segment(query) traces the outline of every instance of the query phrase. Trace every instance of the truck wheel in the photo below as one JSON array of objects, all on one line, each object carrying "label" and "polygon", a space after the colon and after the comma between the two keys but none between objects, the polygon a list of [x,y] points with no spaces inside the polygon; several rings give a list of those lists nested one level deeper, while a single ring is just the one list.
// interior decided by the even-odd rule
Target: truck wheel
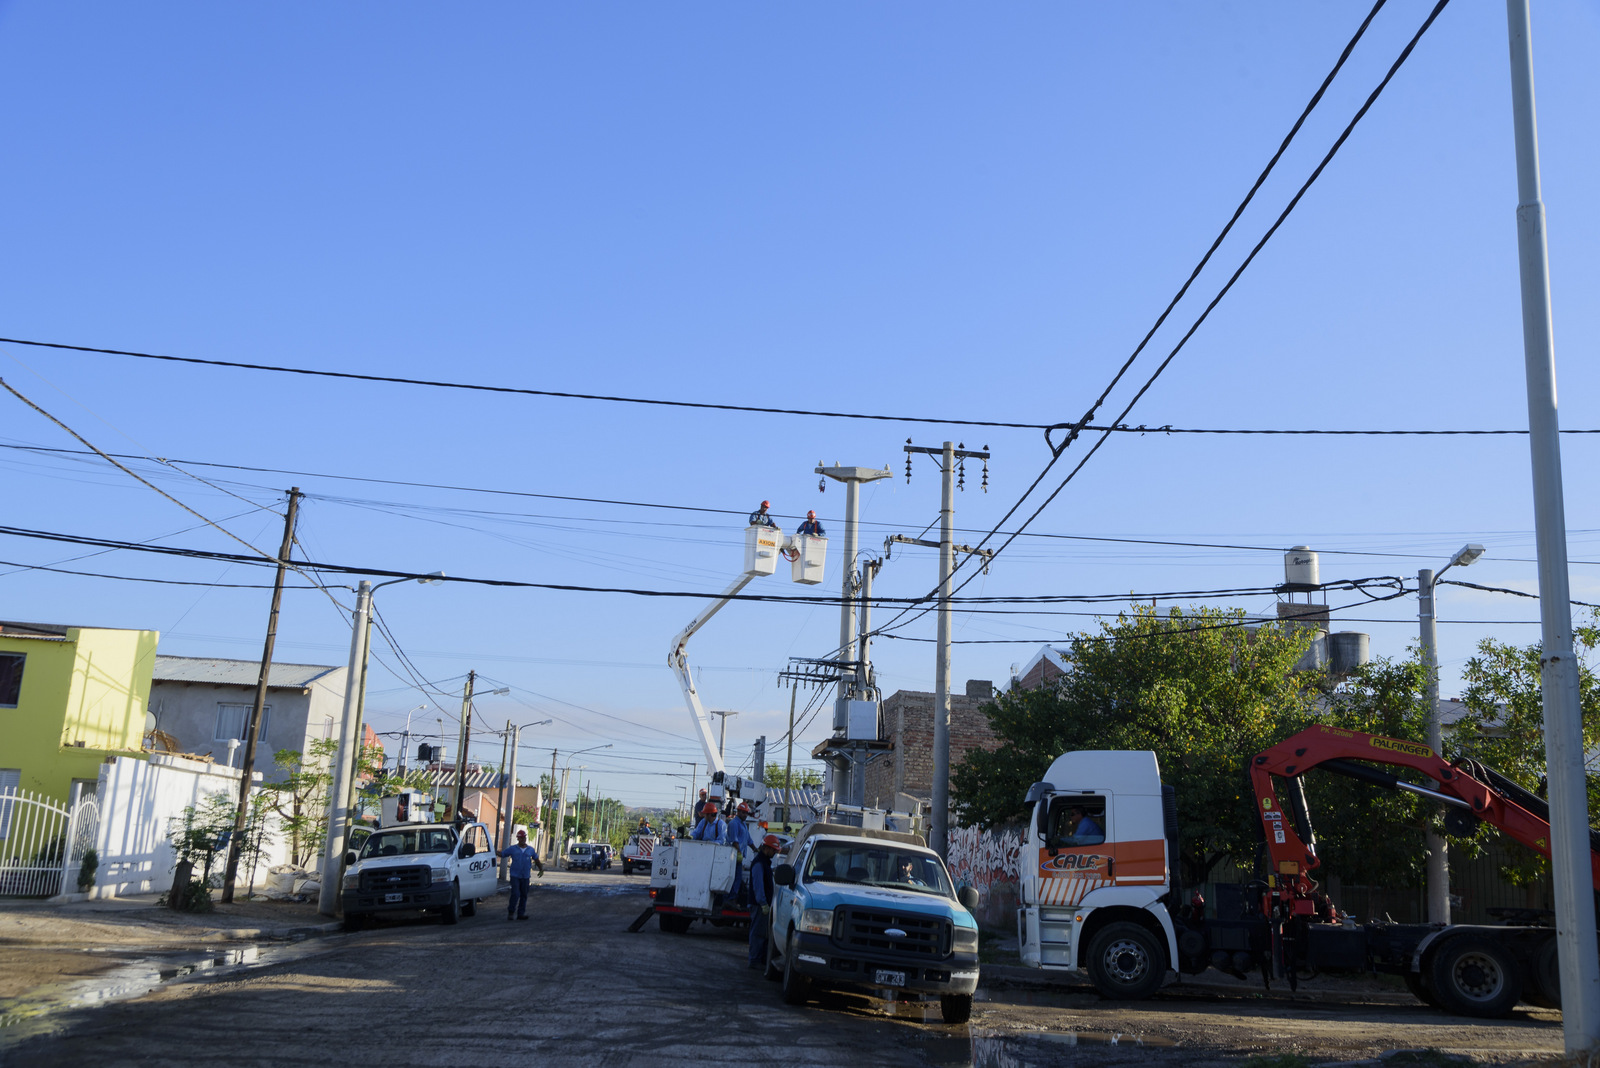
[{"label": "truck wheel", "polygon": [[806,1002],[811,982],[796,969],[797,953],[794,934],[791,932],[786,943],[782,976],[781,996],[784,1002],[791,1005],[801,1005]]},{"label": "truck wheel", "polygon": [[443,923],[447,925],[453,925],[458,924],[462,913],[462,908],[460,897],[459,884],[453,884],[452,889],[451,900],[441,911]]},{"label": "truck wheel", "polygon": [[1429,974],[1430,984],[1443,1009],[1459,1014],[1480,1017],[1500,1017],[1506,1015],[1520,998],[1522,984],[1516,960],[1502,945],[1492,939],[1465,936],[1450,940],[1434,954]]},{"label": "truck wheel", "polygon": [[461,908],[461,915],[468,918],[476,915],[476,899],[471,899],[462,903]]},{"label": "truck wheel", "polygon": [[1148,930],[1135,922],[1114,922],[1097,932],[1089,944],[1086,964],[1091,980],[1104,998],[1135,1000],[1147,998],[1160,986],[1165,971],[1163,950]]},{"label": "truck wheel", "polygon": [[692,918],[670,913],[658,913],[660,930],[665,933],[682,934],[687,932],[693,923]]},{"label": "truck wheel", "polygon": [[971,1015],[973,1000],[973,995],[940,995],[941,1016],[945,1024],[959,1024],[967,1022]]},{"label": "truck wheel", "polygon": [[624,859],[623,864],[623,873],[626,875],[631,875],[633,868],[632,862],[628,859]]},{"label": "truck wheel", "polygon": [[1557,1009],[1561,1008],[1559,967],[1556,940],[1554,935],[1540,944],[1533,955],[1527,987],[1524,993],[1525,1000],[1539,1007]]},{"label": "truck wheel", "polygon": [[1444,1008],[1430,987],[1427,975],[1420,973],[1405,973],[1404,978],[1407,989],[1419,1000],[1436,1009]]},{"label": "truck wheel", "polygon": [[769,925],[766,953],[766,962],[764,974],[764,978],[770,981],[776,981],[782,978],[783,972],[776,962],[776,954],[775,939]]},{"label": "truck wheel", "polygon": [[365,925],[366,915],[361,913],[353,913],[347,911],[344,917],[343,926],[344,930],[352,932],[361,930]]}]

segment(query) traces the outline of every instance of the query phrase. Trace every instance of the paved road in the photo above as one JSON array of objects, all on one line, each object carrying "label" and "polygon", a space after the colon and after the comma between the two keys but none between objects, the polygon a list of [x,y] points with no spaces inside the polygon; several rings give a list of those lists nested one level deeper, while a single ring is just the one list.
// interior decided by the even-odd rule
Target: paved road
[{"label": "paved road", "polygon": [[[1561,1047],[1558,1016],[1524,1012],[1507,1022],[1466,1021],[1434,1013],[1400,995],[1354,989],[1316,999],[1262,998],[1257,990],[1170,989],[1151,1002],[1131,1005],[1102,1002],[1087,989],[1010,984],[994,969],[970,1025],[946,1026],[931,1012],[836,994],[799,1009],[782,1005],[776,986],[744,967],[744,932],[697,927],[687,935],[664,935],[652,924],[636,935],[623,930],[645,904],[643,877],[555,873],[534,887],[532,922],[507,923],[500,897],[454,928],[430,919],[391,921],[363,932],[262,949],[253,962],[231,967],[228,960],[132,1000],[58,1009],[0,1032],[0,1064],[23,1066],[374,1064],[408,1066],[532,1063],[607,1065],[955,1066],[1164,1065],[1228,1064],[1247,1054],[1299,1051],[1339,1058],[1369,1056],[1387,1048],[1431,1046],[1469,1050],[1482,1059],[1508,1062]],[[30,1027],[45,1031],[17,1040]]]}]

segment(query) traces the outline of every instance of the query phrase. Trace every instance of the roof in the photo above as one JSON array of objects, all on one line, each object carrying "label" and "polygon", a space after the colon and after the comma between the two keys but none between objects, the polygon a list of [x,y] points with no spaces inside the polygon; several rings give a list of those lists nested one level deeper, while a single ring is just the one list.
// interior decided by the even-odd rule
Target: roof
[{"label": "roof", "polygon": [[[182,682],[224,685],[255,686],[259,680],[260,661],[157,655],[152,675],[152,682]],[[274,662],[271,666],[268,684],[270,688],[303,688],[341,668],[335,666],[295,664]]]},{"label": "roof", "polygon": [[[492,769],[473,764],[467,764],[464,789],[471,790],[500,789],[503,780],[509,780],[509,776]],[[418,769],[422,774],[424,783],[432,787],[454,787],[458,781],[454,766],[447,764],[444,769],[429,767]]]},{"label": "roof", "polygon": [[88,630],[110,630],[137,631],[141,628],[104,627],[78,624],[62,624],[8,621],[0,621],[0,634],[9,637],[28,637],[64,640],[71,629]]}]

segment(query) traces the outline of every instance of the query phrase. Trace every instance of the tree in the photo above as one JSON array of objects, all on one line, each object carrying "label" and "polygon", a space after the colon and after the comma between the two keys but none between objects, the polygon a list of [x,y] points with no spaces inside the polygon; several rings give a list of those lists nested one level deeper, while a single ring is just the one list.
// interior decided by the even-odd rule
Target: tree
[{"label": "tree", "polygon": [[783,765],[773,762],[768,762],[763,780],[766,786],[778,788],[798,788],[821,787],[823,780],[821,774],[816,768],[793,768],[786,779]]},{"label": "tree", "polygon": [[1229,855],[1246,862],[1253,857],[1260,832],[1245,772],[1248,758],[1311,721],[1320,673],[1292,671],[1310,642],[1310,632],[1272,625],[1248,627],[1243,612],[1198,607],[1187,612],[1174,608],[1164,614],[1143,606],[1100,624],[1100,632],[1074,635],[1064,655],[1069,670],[1046,689],[1008,691],[983,708],[1002,743],[996,751],[971,750],[952,773],[952,795],[963,822],[986,825],[1023,816],[1023,800],[1029,784],[1042,778],[1056,755],[1078,749],[1155,750],[1166,782],[1175,786],[1179,800],[1180,846],[1187,882],[1203,882],[1214,865]]},{"label": "tree", "polygon": [[[1466,714],[1454,727],[1451,740],[1457,753],[1491,766],[1526,789],[1544,797],[1546,771],[1541,670],[1542,642],[1519,647],[1487,637],[1479,643],[1477,655],[1469,659],[1464,673]],[[1574,627],[1574,649],[1578,656],[1580,704],[1584,751],[1591,754],[1600,743],[1600,682],[1590,661],[1600,640],[1599,611],[1589,624]],[[1547,858],[1510,840],[1503,839],[1513,859],[1500,872],[1512,884],[1530,888],[1540,882],[1549,868]],[[1586,782],[1591,823],[1600,809],[1600,781],[1591,769]]]},{"label": "tree", "polygon": [[274,794],[270,803],[280,818],[289,843],[290,863],[302,867],[320,853],[327,830],[327,795],[332,783],[331,762],[339,747],[337,739],[320,739],[310,743],[305,753],[289,749],[278,750],[274,757],[275,763],[287,773],[285,780],[270,787]]}]

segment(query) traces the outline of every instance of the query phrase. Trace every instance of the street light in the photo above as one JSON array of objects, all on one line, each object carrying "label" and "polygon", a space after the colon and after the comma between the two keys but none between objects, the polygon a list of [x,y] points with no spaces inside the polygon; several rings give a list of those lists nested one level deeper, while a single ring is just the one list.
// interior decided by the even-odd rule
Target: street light
[{"label": "street light", "polygon": [[[1418,571],[1419,620],[1421,650],[1426,677],[1426,719],[1428,744],[1441,758],[1443,749],[1434,593],[1439,577],[1452,566],[1468,566],[1484,554],[1484,545],[1468,542],[1436,574],[1431,568]],[[1446,839],[1429,828],[1426,835],[1428,850],[1426,884],[1429,922],[1448,924],[1450,920],[1448,849]]]},{"label": "street light", "polygon": [[353,614],[351,648],[345,683],[346,689],[341,722],[340,745],[333,763],[334,779],[328,794],[327,831],[321,874],[319,913],[326,916],[337,916],[339,911],[345,842],[351,822],[350,816],[354,795],[357,765],[361,748],[360,725],[364,696],[370,638],[372,597],[376,589],[401,582],[416,581],[422,584],[436,584],[446,577],[441,571],[415,578],[392,579],[374,586],[364,579],[358,583],[356,608]]},{"label": "street light", "polygon": [[410,732],[411,718],[414,712],[427,709],[430,705],[423,703],[407,711],[406,725],[402,737],[402,743],[399,755],[397,759],[397,773],[403,776],[406,772],[407,766]]},{"label": "street light", "polygon": [[[552,849],[557,848],[564,840],[565,804],[567,779],[571,769],[571,761],[577,756],[590,752],[613,747],[611,742],[602,745],[575,752],[569,755],[563,769],[562,781],[556,809],[556,822],[555,833],[551,840]],[[580,766],[580,775],[585,766]]]}]

